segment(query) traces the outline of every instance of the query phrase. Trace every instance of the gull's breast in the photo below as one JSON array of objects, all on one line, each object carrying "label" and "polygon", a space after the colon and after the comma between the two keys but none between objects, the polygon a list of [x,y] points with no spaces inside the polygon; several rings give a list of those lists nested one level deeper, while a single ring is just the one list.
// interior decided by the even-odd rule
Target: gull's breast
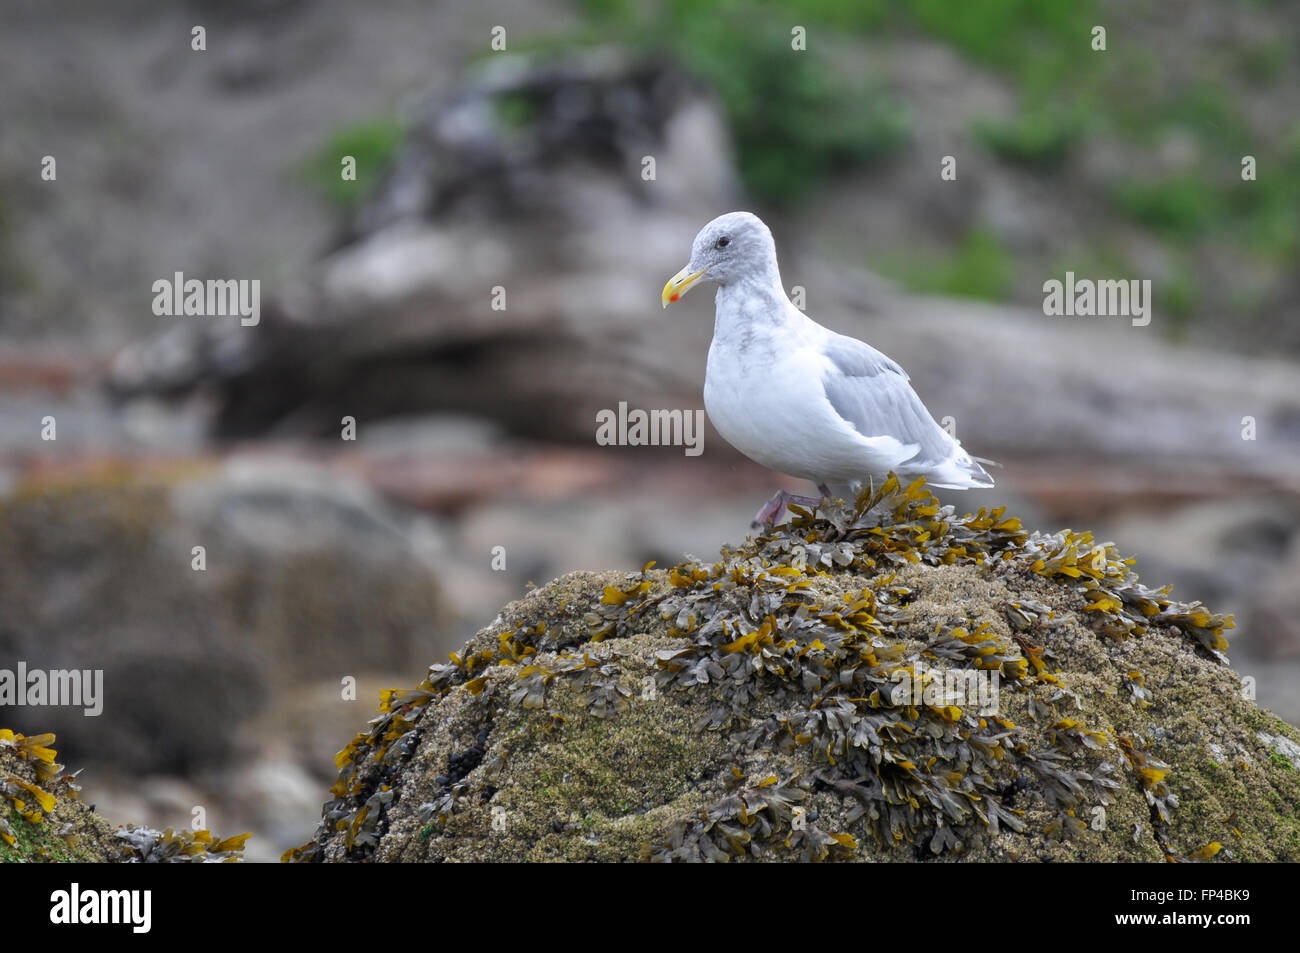
[{"label": "gull's breast", "polygon": [[826,400],[822,381],[827,360],[809,346],[782,351],[761,347],[738,348],[721,343],[715,338],[709,353],[704,390],[705,408],[714,427],[725,440],[752,460],[778,471],[819,482],[826,479],[856,479],[864,475],[861,442],[850,434]]}]

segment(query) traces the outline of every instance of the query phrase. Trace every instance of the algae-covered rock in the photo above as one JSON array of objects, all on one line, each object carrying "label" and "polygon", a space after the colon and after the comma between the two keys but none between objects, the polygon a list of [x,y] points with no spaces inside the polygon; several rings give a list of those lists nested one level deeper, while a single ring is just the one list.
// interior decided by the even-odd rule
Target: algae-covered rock
[{"label": "algae-covered rock", "polygon": [[1254,705],[1223,655],[1231,619],[1145,586],[1114,548],[1083,533],[1030,534],[1001,510],[958,516],[916,484],[904,489],[891,477],[878,491],[810,513],[792,507],[793,519],[706,564],[691,560],[669,570],[569,574],[515,602],[414,689],[384,693],[380,715],[337,757],[340,773],[315,840],[285,856],[298,861],[573,860],[1300,860],[1300,733]]},{"label": "algae-covered rock", "polygon": [[208,830],[157,831],[146,827],[123,827],[115,829],[80,799],[76,774],[67,774],[57,761],[53,733],[27,736],[6,728],[0,730],[0,863],[64,862],[125,863],[200,863],[241,861],[247,834],[224,839],[214,838]]}]

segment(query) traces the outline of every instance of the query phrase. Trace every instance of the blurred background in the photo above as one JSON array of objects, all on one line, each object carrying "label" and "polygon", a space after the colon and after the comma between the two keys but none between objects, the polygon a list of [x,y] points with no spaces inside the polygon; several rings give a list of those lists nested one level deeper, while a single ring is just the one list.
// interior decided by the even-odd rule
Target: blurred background
[{"label": "blurred background", "polygon": [[[379,688],[412,685],[528,586],[570,570],[668,565],[743,539],[753,513],[776,488],[809,489],[738,456],[710,429],[698,458],[677,447],[598,447],[600,409],[700,409],[713,296],[702,290],[663,313],[657,297],[704,221],[739,207],[759,212],[774,230],[786,288],[802,287],[809,315],[898,359],[931,410],[976,454],[1002,461],[995,490],[941,495],[964,509],[1005,504],[1032,529],[1088,528],[1134,557],[1143,580],[1238,615],[1229,655],[1267,708],[1300,722],[1300,7],[1277,0],[963,0],[703,2],[556,0],[450,2],[9,0],[0,42],[0,667],[104,669],[105,713],[6,707],[0,725],[59,734],[58,749],[108,819],[180,827],[200,805],[214,831],[255,831],[248,856],[267,860],[309,837],[334,774],[330,758],[374,712]],[[1043,282],[1066,275],[1152,281],[1153,320],[1044,316]],[[261,318],[155,316],[154,282],[176,274],[261,281]]]}]

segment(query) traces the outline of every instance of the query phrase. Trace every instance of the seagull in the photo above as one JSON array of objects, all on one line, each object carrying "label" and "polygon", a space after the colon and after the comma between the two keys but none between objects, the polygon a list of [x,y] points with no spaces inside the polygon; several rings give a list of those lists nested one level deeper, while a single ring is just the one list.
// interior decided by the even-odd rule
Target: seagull
[{"label": "seagull", "polygon": [[831,331],[808,317],[790,301],[782,287],[772,233],[756,214],[740,211],[722,215],[705,225],[694,240],[688,264],[667,281],[660,298],[664,308],[682,298],[698,281],[711,280],[718,284],[714,333],[709,352],[703,395],[708,417],[722,437],[756,463],[817,484],[821,500],[778,491],[758,513],[753,525],[770,525],[789,502],[812,507],[831,497],[829,484],[873,484],[892,471],[901,477],[922,477],[933,486],[954,489],[993,487],[993,479],[959,442],[936,422],[910,384],[908,374],[891,358],[862,341]]}]

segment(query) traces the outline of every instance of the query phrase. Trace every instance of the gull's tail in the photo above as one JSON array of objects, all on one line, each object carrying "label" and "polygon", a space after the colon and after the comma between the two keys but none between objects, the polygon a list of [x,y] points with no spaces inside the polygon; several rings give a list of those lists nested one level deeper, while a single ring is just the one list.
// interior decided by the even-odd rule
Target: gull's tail
[{"label": "gull's tail", "polygon": [[938,488],[964,489],[990,488],[994,486],[994,480],[980,463],[996,466],[1001,465],[990,460],[972,457],[959,444],[955,444],[953,455],[924,475],[928,484]]}]

